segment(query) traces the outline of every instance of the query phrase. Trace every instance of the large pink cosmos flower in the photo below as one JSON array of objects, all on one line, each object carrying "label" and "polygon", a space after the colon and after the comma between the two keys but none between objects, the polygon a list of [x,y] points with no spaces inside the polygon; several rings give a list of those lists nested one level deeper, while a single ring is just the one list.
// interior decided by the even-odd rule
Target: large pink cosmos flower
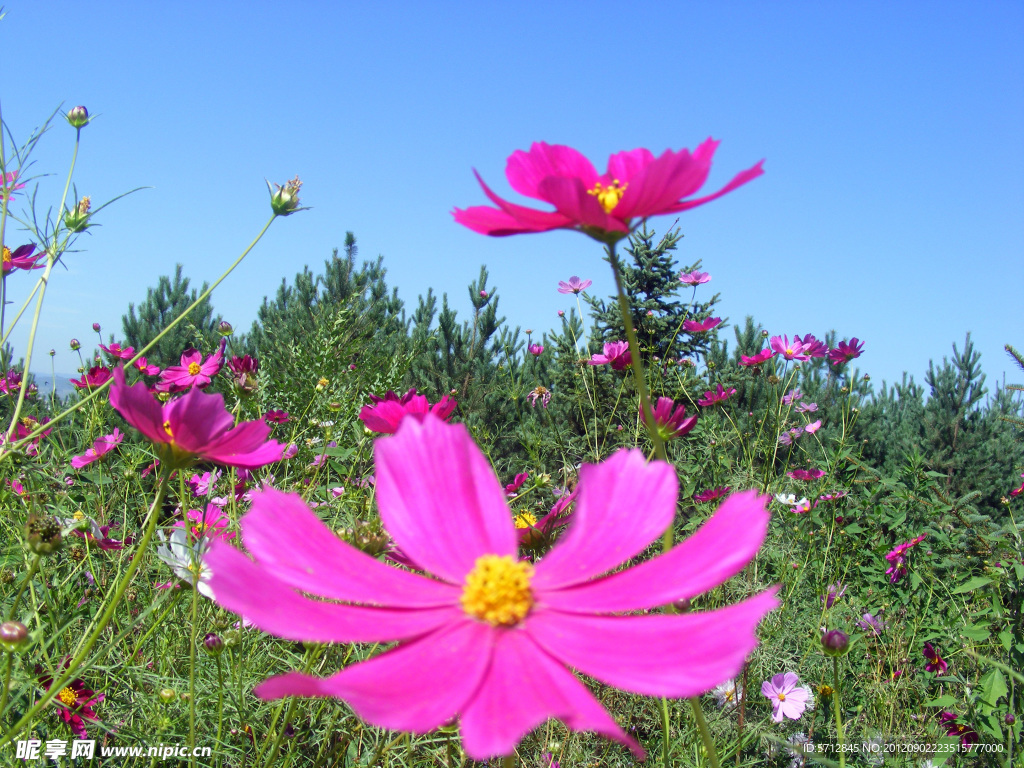
[{"label": "large pink cosmos flower", "polygon": [[142,381],[130,387],[126,384],[123,367],[119,366],[113,373],[114,383],[110,391],[110,404],[134,427],[154,443],[159,459],[177,468],[188,466],[196,460],[203,460],[227,466],[252,469],[281,460],[284,446],[273,440],[267,440],[271,428],[261,419],[234,425],[234,417],[225,409],[223,397],[219,394],[212,395],[193,389],[183,396],[162,405],[156,401]]},{"label": "large pink cosmos flower", "polygon": [[785,359],[790,360],[805,361],[810,359],[810,355],[805,352],[804,348],[799,336],[795,335],[791,343],[787,334],[782,336],[773,336],[770,340],[770,347]]},{"label": "large pink cosmos flower", "polygon": [[417,389],[413,388],[401,396],[390,390],[382,397],[371,394],[372,405],[364,405],[358,415],[368,430],[382,434],[394,434],[406,415],[422,421],[429,412],[445,421],[449,420],[458,402],[446,395],[434,405],[430,405],[426,396],[417,394]]},{"label": "large pink cosmos flower", "polygon": [[599,365],[610,364],[614,370],[622,370],[628,365],[632,363],[631,353],[628,346],[628,342],[624,341],[604,342],[602,354],[592,354],[591,359],[588,363],[590,365]]},{"label": "large pink cosmos flower", "polygon": [[124,436],[116,426],[111,434],[103,436],[94,441],[93,446],[86,450],[84,454],[73,456],[70,462],[72,467],[78,469],[82,468],[98,460],[111,451],[123,441]]},{"label": "large pink cosmos flower", "polygon": [[222,338],[218,349],[204,360],[201,352],[192,348],[185,350],[180,359],[180,366],[168,366],[161,374],[161,379],[157,386],[157,390],[175,393],[184,391],[192,387],[203,388],[210,384],[213,378],[223,366],[226,343],[226,338]]},{"label": "large pink cosmos flower", "polygon": [[506,175],[512,188],[519,193],[551,204],[557,210],[549,212],[529,208],[506,201],[494,193],[474,170],[483,191],[497,207],[477,206],[453,211],[454,220],[478,233],[497,236],[546,231],[562,228],[575,229],[604,242],[614,242],[627,236],[636,220],[656,215],[676,213],[701,205],[725,194],[762,174],[762,161],[735,176],[727,185],[714,194],[690,200],[681,199],[697,192],[707,179],[718,142],[709,138],[692,153],[686,149],[678,151],[667,150],[657,159],[647,148],[621,152],[610,157],[607,172],[600,176],[588,159],[571,147],[535,142],[528,152],[516,151],[507,160]]},{"label": "large pink cosmos flower", "polygon": [[27,244],[19,247],[12,252],[5,244],[2,249],[2,273],[5,275],[15,269],[29,270],[30,269],[40,269],[44,265],[37,263],[45,256],[45,252],[34,254],[35,248],[35,244]]},{"label": "large pink cosmos flower", "polygon": [[636,693],[672,697],[693,697],[736,675],[757,642],[754,631],[760,619],[778,604],[773,589],[721,610],[683,615],[629,615],[702,593],[739,572],[752,559],[763,540],[769,519],[764,500],[752,491],[733,495],[695,535],[669,552],[628,570],[614,570],[638,555],[674,520],[678,485],[674,468],[660,461],[647,463],[639,450],[621,450],[599,466],[583,465],[573,525],[537,565],[519,559],[516,530],[500,482],[464,426],[429,418],[405,420],[395,436],[375,442],[376,490],[382,523],[409,561],[432,577],[393,568],[342,542],[297,496],[268,489],[254,496],[252,511],[241,520],[243,542],[255,561],[228,545],[215,541],[207,557],[215,600],[267,632],[299,642],[400,644],[388,651],[322,679],[295,672],[269,679],[254,690],[264,700],[296,695],[342,698],[365,720],[381,728],[426,733],[459,718],[465,751],[475,760],[512,753],[522,736],[554,716],[572,729],[595,731],[643,752],[569,669]]}]

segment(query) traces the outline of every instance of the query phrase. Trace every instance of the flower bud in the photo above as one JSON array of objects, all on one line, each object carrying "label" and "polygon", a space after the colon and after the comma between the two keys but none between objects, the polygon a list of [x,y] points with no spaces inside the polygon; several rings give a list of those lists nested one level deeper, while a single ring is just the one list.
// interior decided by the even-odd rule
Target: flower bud
[{"label": "flower bud", "polygon": [[481,298],[487,299],[486,298],[488,297],[488,293],[484,290],[481,290],[479,293]]},{"label": "flower bud", "polygon": [[70,341],[70,347],[72,351],[76,351],[80,349],[81,345],[80,341],[73,337]]},{"label": "flower bud", "polygon": [[233,331],[233,327],[228,321],[222,320],[219,324],[217,329],[219,334],[226,337],[232,335]]},{"label": "flower bud", "polygon": [[15,621],[7,621],[0,625],[0,649],[9,653],[14,653],[23,649],[27,646],[29,637],[27,627],[22,623]]},{"label": "flower bud", "polygon": [[97,322],[93,322],[92,327],[93,331],[98,333],[101,331],[101,327],[99,323]]},{"label": "flower bud", "polygon": [[56,518],[46,515],[38,515],[33,513],[29,515],[24,527],[24,536],[30,550],[34,553],[40,555],[50,554],[58,550],[62,543],[61,526]]},{"label": "flower bud", "polygon": [[322,391],[327,388],[330,383],[328,379],[324,377],[320,377],[316,385],[316,391]]},{"label": "flower bud", "polygon": [[564,313],[565,314],[563,310],[558,310],[558,312],[557,313],[559,317],[564,317]]},{"label": "flower bud", "polygon": [[271,197],[271,206],[273,213],[277,216],[287,216],[299,210],[300,200],[298,194],[302,184],[298,176],[282,185],[274,184],[272,189],[271,184],[267,182]]},{"label": "flower bud", "polygon": [[159,695],[160,700],[164,703],[169,703],[173,701],[177,698],[177,694],[173,689],[169,688],[164,688],[160,690]]},{"label": "flower bud", "polygon": [[1016,721],[1013,713],[1008,712],[1004,718],[1004,723],[1007,725],[1013,725]]},{"label": "flower bud", "polygon": [[203,644],[206,650],[210,655],[217,656],[224,650],[225,645],[222,639],[215,633],[211,632],[206,634],[203,640]]},{"label": "flower bud", "polygon": [[849,639],[847,635],[840,630],[832,630],[823,634],[821,640],[824,653],[830,656],[842,656],[848,651],[849,645]]},{"label": "flower bud", "polygon": [[769,336],[769,332],[766,330],[762,330],[761,334],[762,338],[766,338]]},{"label": "flower bud", "polygon": [[81,105],[74,107],[68,111],[65,117],[69,124],[76,129],[80,129],[89,123],[90,119],[87,108]]},{"label": "flower bud", "polygon": [[50,357],[54,357],[56,354],[56,353],[55,349],[51,348],[49,352]]},{"label": "flower bud", "polygon": [[88,221],[90,217],[91,201],[90,197],[84,196],[73,208],[64,212],[64,223],[68,230],[73,233],[80,233],[89,227]]}]

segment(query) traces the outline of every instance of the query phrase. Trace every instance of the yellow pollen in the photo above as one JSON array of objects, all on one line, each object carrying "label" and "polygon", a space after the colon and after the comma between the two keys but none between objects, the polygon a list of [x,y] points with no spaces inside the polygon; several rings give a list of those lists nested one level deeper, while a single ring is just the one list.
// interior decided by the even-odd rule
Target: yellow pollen
[{"label": "yellow pollen", "polygon": [[10,250],[7,246],[3,246],[2,253],[2,261],[5,263],[10,263],[12,260],[12,255]]},{"label": "yellow pollen", "polygon": [[74,706],[77,701],[77,695],[75,691],[69,687],[65,687],[58,693],[57,698],[64,704],[69,707]]},{"label": "yellow pollen", "polygon": [[518,515],[515,518],[514,524],[517,529],[525,529],[536,525],[537,521],[536,517],[531,512],[523,512]]},{"label": "yellow pollen", "polygon": [[610,213],[617,205],[623,196],[628,184],[620,186],[618,179],[613,179],[612,184],[605,186],[600,182],[596,183],[594,189],[588,190],[588,194],[595,196],[606,213]]},{"label": "yellow pollen", "polygon": [[517,624],[527,615],[533,604],[530,582],[534,569],[530,563],[517,561],[510,556],[484,555],[477,559],[474,568],[467,576],[461,600],[462,608],[470,615],[497,626],[511,626]]},{"label": "yellow pollen", "polygon": [[787,354],[791,355],[795,353],[791,347],[789,348],[787,348],[786,353]]},{"label": "yellow pollen", "polygon": [[173,441],[173,434],[169,420],[163,423],[163,428],[168,437]]},{"label": "yellow pollen", "polygon": [[73,514],[73,519],[77,521],[79,521],[85,519],[85,515],[84,514],[80,509]]},{"label": "yellow pollen", "polygon": [[735,692],[730,690],[726,692],[724,697],[726,701],[733,701],[735,697]]},{"label": "yellow pollen", "polygon": [[203,523],[197,523],[193,528],[193,533],[197,538],[203,536],[207,530],[211,527],[209,524]]},{"label": "yellow pollen", "polygon": [[784,693],[780,692],[777,695],[777,697],[780,702],[786,700],[786,697]]},{"label": "yellow pollen", "polygon": [[201,371],[201,367],[199,363],[195,362],[191,362],[188,367],[188,371],[189,375],[194,376],[198,375]]}]

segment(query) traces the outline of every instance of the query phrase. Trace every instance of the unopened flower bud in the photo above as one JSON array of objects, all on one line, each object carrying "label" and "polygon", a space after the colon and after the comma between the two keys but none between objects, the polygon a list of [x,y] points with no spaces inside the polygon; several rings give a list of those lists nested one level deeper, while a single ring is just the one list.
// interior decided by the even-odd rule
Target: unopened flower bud
[{"label": "unopened flower bud", "polygon": [[97,322],[93,322],[92,327],[93,331],[98,333],[101,331],[101,327],[99,323]]},{"label": "unopened flower bud", "polygon": [[479,291],[481,298],[485,298],[485,300],[488,296],[488,293],[484,290]]},{"label": "unopened flower bud", "polygon": [[56,354],[56,353],[55,349],[51,348],[49,352],[50,357],[54,357]]},{"label": "unopened flower bud", "polygon": [[30,550],[36,554],[41,555],[51,554],[59,549],[62,543],[61,526],[56,518],[46,515],[30,514],[24,526],[24,536]]},{"label": "unopened flower bud", "polygon": [[69,124],[78,130],[88,124],[90,120],[87,108],[81,105],[72,108],[65,116]]},{"label": "unopened flower bud", "polygon": [[560,317],[564,317],[564,313],[565,314],[563,310],[558,310],[557,315]]},{"label": "unopened flower bud", "polygon": [[769,332],[766,330],[762,330],[761,334],[762,338],[766,338],[769,336]]},{"label": "unopened flower bud", "polygon": [[232,335],[233,331],[233,327],[227,320],[222,320],[218,325],[218,333],[222,336],[226,337]]},{"label": "unopened flower bud", "polygon": [[302,184],[298,176],[282,185],[274,184],[272,189],[270,182],[267,182],[271,197],[271,207],[274,214],[278,216],[287,216],[299,210],[300,200],[298,194]]},{"label": "unopened flower bud", "polygon": [[72,351],[76,351],[80,349],[81,345],[79,340],[73,337],[70,341],[70,347]]},{"label": "unopened flower bud", "polygon": [[1007,725],[1013,725],[1016,721],[1013,713],[1008,712],[1004,718],[1004,723]]},{"label": "unopened flower bud", "polygon": [[7,621],[0,625],[0,649],[9,653],[14,653],[23,649],[28,643],[28,630],[25,625],[17,621]]},{"label": "unopened flower bud", "polygon": [[328,403],[327,407],[330,411],[334,412],[338,412],[343,408],[342,403],[335,401],[331,401],[333,402]]},{"label": "unopened flower bud", "polygon": [[222,652],[225,646],[224,642],[217,633],[210,632],[205,635],[203,642],[204,647],[209,654],[216,656]]},{"label": "unopened flower bud", "polygon": [[840,630],[831,630],[822,635],[821,641],[823,649],[826,655],[833,656],[840,656],[845,654],[849,647],[849,639],[847,635]]},{"label": "unopened flower bud", "polygon": [[173,689],[169,688],[162,688],[158,694],[160,699],[164,703],[169,703],[173,701],[177,698],[177,694]]}]

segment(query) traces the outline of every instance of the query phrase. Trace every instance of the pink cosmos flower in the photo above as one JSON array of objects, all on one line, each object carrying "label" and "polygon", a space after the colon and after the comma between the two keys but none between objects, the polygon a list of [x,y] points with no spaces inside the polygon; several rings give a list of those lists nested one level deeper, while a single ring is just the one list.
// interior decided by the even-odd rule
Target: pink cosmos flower
[{"label": "pink cosmos flower", "polygon": [[816,412],[818,408],[817,403],[800,403],[796,405],[794,410],[798,413],[803,413]]},{"label": "pink cosmos flower", "polygon": [[941,727],[946,728],[946,734],[949,736],[956,736],[960,738],[961,746],[968,749],[979,742],[980,738],[977,732],[969,726],[958,722],[958,715],[948,711],[944,711],[940,713],[939,718]]},{"label": "pink cosmos flower", "polygon": [[72,457],[70,464],[73,468],[80,469],[98,460],[111,451],[123,441],[124,436],[116,426],[111,434],[103,436],[94,441],[93,447],[87,449],[84,454]]},{"label": "pink cosmos flower", "polygon": [[145,376],[155,376],[161,374],[161,369],[157,365],[148,363],[146,357],[139,357],[133,364],[136,369]]},{"label": "pink cosmos flower", "polygon": [[570,511],[570,507],[574,504],[579,493],[579,486],[570,492],[561,495],[549,512],[538,521],[532,513],[527,512],[521,513],[515,517],[514,522],[520,548],[528,550],[536,550],[550,543],[555,534],[571,522],[574,513]]},{"label": "pink cosmos flower", "polygon": [[824,343],[818,340],[811,334],[807,334],[803,337],[794,335],[794,340],[800,342],[803,348],[803,353],[809,357],[817,357],[815,358],[825,357],[828,353],[828,348]]},{"label": "pink cosmos flower", "polygon": [[115,343],[108,346],[103,344],[98,345],[100,348],[114,359],[130,360],[135,354],[134,348],[130,347],[123,347],[119,344]]},{"label": "pink cosmos flower", "polygon": [[577,276],[571,276],[568,282],[564,281],[559,281],[558,292],[564,294],[577,294],[577,295],[592,285],[592,281],[588,279],[582,280]]},{"label": "pink cosmos flower", "polygon": [[[1024,482],[1019,487],[1015,489],[1010,491],[1009,493],[1011,497],[1015,497],[1019,495],[1024,492]],[[1021,477],[1024,478],[1024,473],[1022,473]]]},{"label": "pink cosmos flower", "polygon": [[772,720],[777,723],[782,722],[784,717],[796,720],[803,714],[809,699],[809,691],[804,687],[799,685],[799,679],[795,673],[789,672],[775,675],[768,681],[762,682],[762,693],[771,701],[773,710]]},{"label": "pink cosmos flower", "polygon": [[804,353],[803,349],[803,345],[799,340],[799,336],[795,336],[792,343],[786,335],[770,337],[770,347],[785,359],[790,360],[804,361],[810,359],[808,354]]},{"label": "pink cosmos flower", "polygon": [[828,352],[828,357],[833,364],[838,366],[850,361],[858,357],[862,354],[863,344],[855,337],[848,342],[842,341],[834,348]]},{"label": "pink cosmos flower", "polygon": [[267,422],[277,424],[284,424],[291,421],[290,416],[287,411],[281,410],[269,410],[264,417]]},{"label": "pink cosmos flower", "polygon": [[828,586],[826,595],[821,598],[825,605],[826,609],[831,609],[837,600],[845,594],[846,590],[846,585],[838,582]]},{"label": "pink cosmos flower", "polygon": [[527,472],[515,474],[513,482],[505,486],[504,490],[507,497],[515,497],[518,490],[525,482],[529,476]]},{"label": "pink cosmos flower", "polygon": [[526,396],[529,401],[530,399],[531,407],[535,407],[538,400],[540,400],[543,408],[547,408],[552,396],[552,392],[542,385],[539,385]]},{"label": "pink cosmos flower", "polygon": [[739,174],[723,188],[714,194],[690,200],[681,199],[697,192],[707,179],[718,142],[709,138],[692,153],[685,149],[675,152],[668,150],[657,158],[644,148],[611,155],[606,173],[600,176],[588,159],[570,147],[536,142],[528,152],[517,151],[508,158],[506,175],[512,188],[519,193],[551,204],[557,210],[549,212],[529,208],[506,201],[491,191],[478,174],[474,172],[485,194],[497,207],[477,206],[453,211],[455,221],[479,233],[496,236],[574,228],[603,242],[614,242],[628,235],[636,220],[656,215],[676,213],[701,205],[725,194],[762,174],[762,162]]},{"label": "pink cosmos flower", "polygon": [[755,355],[751,356],[741,355],[741,359],[740,366],[755,367],[759,366],[768,360],[774,357],[777,354],[774,350],[770,349],[764,349]]},{"label": "pink cosmos flower", "polygon": [[936,674],[943,675],[947,672],[948,666],[947,662],[940,656],[930,642],[924,642],[923,654],[927,662],[925,666],[925,670]]},{"label": "pink cosmos flower", "polygon": [[701,333],[706,332],[716,327],[722,322],[721,318],[716,318],[712,317],[702,321],[686,320],[683,321],[683,329],[689,333]]},{"label": "pink cosmos flower", "polygon": [[824,494],[819,497],[821,501],[832,501],[837,500],[844,497],[848,495],[849,491],[838,490],[840,491],[834,491]]},{"label": "pink cosmos flower", "polygon": [[906,555],[907,551],[922,541],[926,537],[926,533],[921,535],[896,547],[886,555],[886,559],[890,564],[890,568],[886,569],[886,574],[890,576],[891,583],[896,583],[907,573],[906,562]]},{"label": "pink cosmos flower", "polygon": [[[126,536],[123,541],[114,539],[108,536],[112,526],[108,525],[101,526],[89,517],[88,522],[88,528],[84,530],[78,528],[72,529],[71,534],[84,539],[89,546],[93,546],[103,551],[114,551],[121,550],[126,545],[133,544],[133,536]],[[77,518],[64,519],[65,525],[72,525],[79,522]]]},{"label": "pink cosmos flower", "polygon": [[0,197],[5,197],[9,200],[13,197],[12,193],[25,187],[25,183],[19,184],[16,183],[19,176],[19,171],[13,171],[2,175],[3,183],[0,187]]},{"label": "pink cosmos flower", "polygon": [[247,354],[241,357],[233,356],[227,363],[229,369],[237,376],[241,376],[245,374],[251,375],[257,373],[259,369],[259,361]]},{"label": "pink cosmos flower", "polygon": [[185,350],[181,357],[179,366],[169,366],[161,373],[161,380],[157,385],[157,390],[175,393],[182,392],[194,386],[201,388],[205,387],[211,383],[212,379],[220,370],[223,364],[227,339],[222,337],[218,350],[204,360],[201,352],[193,348]]},{"label": "pink cosmos flower", "polygon": [[[209,540],[220,539],[229,540],[235,537],[237,533],[226,530],[230,523],[230,519],[222,509],[212,503],[207,505],[205,511],[194,509],[188,511],[187,518],[191,521],[187,527],[190,529],[193,540]],[[173,527],[180,528],[186,527],[185,521],[180,520],[175,522]]]},{"label": "pink cosmos flower", "polygon": [[706,391],[701,399],[697,401],[698,405],[705,407],[709,407],[726,400],[737,391],[735,388],[724,389],[722,385],[718,384],[715,391]]},{"label": "pink cosmos flower", "polygon": [[528,352],[535,356],[540,356],[544,350],[544,346],[540,344],[535,343],[528,346]]},{"label": "pink cosmos flower", "polygon": [[416,389],[413,388],[401,396],[390,390],[382,397],[370,394],[370,398],[374,403],[362,407],[359,416],[368,430],[382,434],[394,434],[405,416],[409,415],[420,421],[429,413],[447,422],[458,404],[455,400],[446,395],[432,407],[425,395],[418,395]]},{"label": "pink cosmos flower", "polygon": [[880,636],[881,632],[885,629],[885,623],[881,618],[875,616],[870,613],[865,613],[857,623],[858,626],[870,632],[875,636]]},{"label": "pink cosmos flower", "polygon": [[787,473],[788,476],[794,479],[805,481],[810,481],[821,478],[825,475],[825,472],[815,468],[810,469],[810,470],[798,469],[793,470]]},{"label": "pink cosmos flower", "polygon": [[807,433],[812,434],[818,430],[822,426],[822,422],[820,419],[810,423],[803,427],[803,431]]},{"label": "pink cosmos flower", "polygon": [[613,370],[622,370],[628,365],[632,363],[631,354],[628,347],[628,342],[622,341],[614,341],[603,344],[603,354],[592,354],[591,360],[587,362],[590,365],[599,365],[610,364]]},{"label": "pink cosmos flower", "polygon": [[[82,679],[76,678],[69,682],[57,695],[53,700],[59,715],[69,726],[74,734],[81,739],[88,739],[88,734],[85,725],[86,721],[98,722],[99,718],[93,708],[104,700],[105,694],[98,694],[92,689],[88,687]],[[39,676],[40,685],[47,690],[51,687],[54,678],[48,674],[43,673],[42,668],[37,666],[36,671]],[[68,666],[69,660],[64,662],[63,669]]]},{"label": "pink cosmos flower", "polygon": [[223,397],[219,394],[209,395],[194,388],[181,397],[164,404],[157,402],[141,382],[129,387],[125,381],[123,366],[113,372],[114,384],[110,391],[110,404],[132,425],[153,443],[160,459],[175,467],[186,466],[199,459],[222,465],[244,468],[256,468],[281,460],[283,445],[267,439],[271,429],[263,420],[244,422],[235,426],[233,416],[225,409]]},{"label": "pink cosmos flower", "polygon": [[682,271],[679,276],[680,282],[686,285],[693,286],[709,282],[712,278],[708,273],[697,271],[687,273]]},{"label": "pink cosmos flower", "polygon": [[[188,485],[192,494],[199,497],[210,495],[214,490],[222,474],[221,470],[217,470],[213,472],[206,471],[201,474],[195,473],[188,481]],[[241,471],[238,478],[244,480],[241,476]]]},{"label": "pink cosmos flower", "polygon": [[[773,589],[717,611],[679,615],[629,615],[699,594],[737,574],[754,556],[763,540],[769,519],[764,500],[751,491],[733,495],[694,536],[662,556],[616,573],[616,567],[640,554],[674,520],[678,485],[674,468],[658,460],[648,464],[640,450],[619,451],[601,465],[581,467],[579,499],[571,527],[536,565],[519,559],[516,531],[499,480],[465,428],[431,418],[405,420],[395,436],[375,441],[376,491],[382,523],[409,562],[432,577],[391,567],[344,543],[308,509],[299,496],[265,489],[242,520],[243,541],[253,560],[225,543],[215,541],[207,558],[216,602],[250,619],[260,629],[290,640],[329,643],[399,643],[389,650],[323,679],[294,672],[266,680],[254,692],[265,700],[294,695],[343,698],[362,719],[378,727],[425,734],[458,718],[464,749],[475,761],[512,753],[523,735],[554,717],[576,731],[594,731],[628,745],[639,758],[644,754],[570,669],[644,696],[694,697],[735,675],[757,643],[754,631],[761,618],[778,604]],[[642,648],[644,653],[623,653],[624,648]]]},{"label": "pink cosmos flower", "polygon": [[803,394],[799,388],[794,388],[782,397],[781,401],[784,406],[790,406],[795,402],[799,401],[803,398]]},{"label": "pink cosmos flower", "polygon": [[692,501],[699,503],[705,503],[715,500],[724,496],[730,491],[730,487],[724,486],[705,490],[697,493],[692,496]]},{"label": "pink cosmos flower", "polygon": [[2,272],[5,276],[14,269],[28,270],[33,269],[39,269],[44,266],[38,262],[46,256],[45,251],[34,255],[35,244],[27,244],[19,247],[12,252],[5,244],[2,249]]},{"label": "pink cosmos flower", "polygon": [[695,426],[699,416],[695,414],[687,419],[685,405],[676,406],[672,398],[659,397],[651,409],[652,420],[645,417],[641,405],[639,413],[645,424],[653,423],[654,427],[659,433],[664,442],[688,434]]},{"label": "pink cosmos flower", "polygon": [[111,377],[111,370],[103,366],[92,366],[80,380],[71,379],[69,383],[80,389],[94,389],[106,383]]}]

